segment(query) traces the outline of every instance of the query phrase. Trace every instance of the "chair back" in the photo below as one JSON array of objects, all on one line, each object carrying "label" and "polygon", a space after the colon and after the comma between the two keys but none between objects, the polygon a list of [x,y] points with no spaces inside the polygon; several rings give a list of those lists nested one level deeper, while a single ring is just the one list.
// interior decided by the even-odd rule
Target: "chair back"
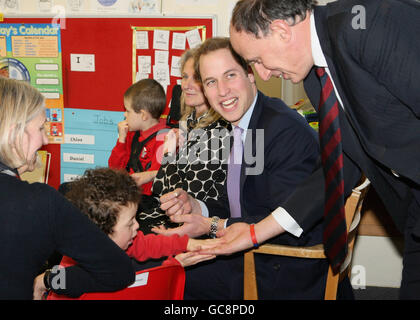
[{"label": "chair back", "polygon": [[183,267],[179,265],[172,265],[170,266],[161,266],[140,271],[136,273],[136,280],[130,287],[114,292],[90,293],[83,294],[80,298],[80,300],[182,300],[184,295],[185,277],[185,271]]},{"label": "chair back", "polygon": [[[359,186],[353,189],[351,194],[347,199],[345,205],[345,212],[348,236],[348,254],[339,272],[335,274],[329,265],[324,298],[327,300],[336,300],[338,284],[351,270],[351,262],[354,244],[357,233],[357,228],[360,222],[362,205],[370,185],[370,181],[365,177]],[[314,259],[326,259],[323,245],[319,244],[309,247],[301,247],[273,244],[268,243],[262,245],[258,248],[247,251],[244,255],[244,300],[254,300],[258,299],[254,253],[267,254],[294,257]]]},{"label": "chair back", "polygon": [[352,190],[352,194],[347,198],[345,206],[345,212],[347,228],[348,238],[347,242],[348,244],[348,254],[340,270],[340,273],[343,273],[345,269],[349,266],[352,258],[353,250],[358,227],[361,217],[362,205],[370,186],[370,182],[366,177],[363,182],[358,186]]},{"label": "chair back", "polygon": [[342,264],[339,272],[335,274],[330,265],[328,272],[325,294],[325,300],[335,300],[337,295],[338,283],[342,281],[348,274],[349,278],[351,274],[351,264],[355,239],[357,235],[357,231],[361,216],[362,205],[370,186],[370,182],[365,176],[361,183],[357,187],[352,190],[352,194],[347,199],[345,205],[345,212],[347,229],[348,237],[347,235],[348,252],[346,258]]},{"label": "chair back", "polygon": [[182,300],[184,295],[185,277],[185,269],[180,265],[172,265],[168,266],[160,266],[136,272],[136,280],[132,285],[122,290],[111,292],[100,292],[86,293],[77,298],[71,298],[67,296],[55,294],[54,292],[50,292],[47,297],[47,300]]}]

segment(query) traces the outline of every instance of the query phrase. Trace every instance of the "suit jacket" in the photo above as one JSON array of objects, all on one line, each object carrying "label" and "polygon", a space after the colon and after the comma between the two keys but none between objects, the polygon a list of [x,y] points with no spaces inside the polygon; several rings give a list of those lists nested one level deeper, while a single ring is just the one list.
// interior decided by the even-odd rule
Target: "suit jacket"
[{"label": "suit jacket", "polygon": [[[345,186],[347,195],[355,185],[361,169],[368,177],[391,215],[397,227],[403,232],[409,207],[413,202],[413,188],[420,188],[420,91],[417,86],[420,81],[420,43],[412,39],[413,30],[420,30],[420,3],[410,0],[384,0],[380,1],[370,0],[362,1],[366,20],[366,29],[355,28],[355,14],[351,10],[361,3],[356,0],[347,0],[331,3],[323,7],[316,7],[314,11],[316,30],[333,79],[344,105],[340,112],[340,122],[343,142]],[[313,105],[317,108],[321,90],[320,83],[313,68],[304,81],[305,90]],[[297,191],[293,204],[287,204],[285,209],[301,208],[297,202],[299,196]]]},{"label": "suit jacket", "polygon": [[[316,132],[308,125],[305,119],[278,99],[268,97],[259,92],[256,104],[251,117],[244,145],[244,154],[241,170],[240,186],[241,218],[230,218],[229,205],[226,187],[223,195],[216,201],[211,200],[205,201],[211,216],[215,215],[228,219],[229,224],[241,221],[254,224],[266,217],[286,200],[296,187],[319,166],[319,146]],[[264,299],[291,299],[308,298],[317,299],[322,298],[327,268],[325,261],[313,260],[264,255],[257,255],[256,262],[260,297]],[[243,258],[225,257],[224,260],[231,259],[232,263],[228,266],[219,258],[205,267],[201,265],[193,272],[187,271],[186,293],[188,297],[193,276],[201,281],[203,287],[208,286],[207,291],[217,292],[215,284],[223,282],[227,292],[231,288],[241,288],[243,280]],[[321,214],[315,219],[314,228],[306,231],[298,238],[286,232],[271,241],[291,245],[312,245],[321,242]],[[207,296],[204,298],[225,298],[225,296]],[[242,295],[234,296],[229,298],[241,299]],[[306,201],[310,201],[311,195],[307,195]],[[223,276],[222,280],[211,277]],[[263,132],[263,141],[260,137]],[[252,156],[247,155],[251,152]]]},{"label": "suit jacket", "polygon": [[[256,223],[263,219],[282,204],[299,184],[314,172],[319,166],[319,147],[317,134],[298,113],[287,106],[280,100],[275,98],[270,98],[259,92],[256,104],[248,126],[244,146],[244,153],[242,160],[240,183],[240,190],[241,218],[230,218],[229,205],[227,191],[227,187],[225,183],[225,191],[218,201],[205,201],[211,216],[216,215],[222,218],[228,218],[228,224],[239,222]],[[323,217],[319,215],[316,219],[318,224]],[[294,217],[295,213],[291,211],[290,215]]]}]

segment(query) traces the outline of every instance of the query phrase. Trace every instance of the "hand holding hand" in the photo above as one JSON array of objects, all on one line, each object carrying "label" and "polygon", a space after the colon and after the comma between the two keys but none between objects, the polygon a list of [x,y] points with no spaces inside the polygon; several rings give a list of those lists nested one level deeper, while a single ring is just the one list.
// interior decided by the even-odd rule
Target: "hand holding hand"
[{"label": "hand holding hand", "polygon": [[217,232],[217,237],[223,240],[220,244],[215,247],[207,249],[200,250],[200,253],[205,254],[225,255],[229,255],[233,253],[245,250],[252,247],[253,245],[250,233],[250,225],[245,223],[234,223],[227,228],[221,230]]}]

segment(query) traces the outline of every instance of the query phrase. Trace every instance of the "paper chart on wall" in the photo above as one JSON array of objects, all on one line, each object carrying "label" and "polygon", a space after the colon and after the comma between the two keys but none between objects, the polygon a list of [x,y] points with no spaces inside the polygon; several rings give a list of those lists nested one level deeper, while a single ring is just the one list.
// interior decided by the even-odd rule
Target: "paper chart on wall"
[{"label": "paper chart on wall", "polygon": [[[152,78],[158,81],[163,86],[166,92],[168,86],[178,83],[181,76],[179,63],[180,57],[185,50],[188,49],[187,45],[191,48],[196,46],[206,39],[206,26],[190,26],[188,27],[132,27],[133,31],[133,83],[145,78]],[[152,65],[152,71],[148,68]]]},{"label": "paper chart on wall", "polygon": [[27,81],[41,92],[46,99],[46,112],[47,122],[45,126],[50,143],[61,143],[64,141],[63,114],[62,60],[60,25],[50,24],[0,24],[0,74],[4,76],[18,80]]},{"label": "paper chart on wall", "polygon": [[120,112],[82,109],[65,108],[64,110],[66,121],[65,125],[66,133],[65,143],[61,145],[61,183],[70,181],[83,174],[86,169],[98,167],[107,167],[109,157],[118,137],[118,123],[124,119],[124,113]]}]

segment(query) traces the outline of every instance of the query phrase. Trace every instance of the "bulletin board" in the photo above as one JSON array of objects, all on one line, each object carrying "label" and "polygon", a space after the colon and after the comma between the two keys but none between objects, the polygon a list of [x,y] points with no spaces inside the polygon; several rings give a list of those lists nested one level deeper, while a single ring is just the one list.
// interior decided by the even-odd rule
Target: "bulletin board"
[{"label": "bulletin board", "polygon": [[[187,49],[193,48],[197,46],[202,42],[206,40],[207,34],[207,29],[206,25],[195,25],[193,26],[151,27],[132,27],[133,33],[133,42],[132,67],[133,83],[141,79],[148,78],[152,78],[158,81],[162,85],[165,90],[172,90],[173,86],[181,79],[180,66],[180,59],[183,52]],[[163,114],[166,115],[169,113],[169,104]]]},{"label": "bulletin board", "polygon": [[[115,18],[109,17],[69,17],[61,21],[61,37],[64,108],[89,109],[111,111],[124,111],[123,100],[124,91],[133,83],[133,27],[146,27],[150,28],[167,27],[184,27],[204,26],[206,39],[215,35],[215,17],[119,17]],[[70,54],[95,54],[95,72],[84,72],[70,71]],[[51,153],[51,164],[48,184],[56,188],[60,185],[60,145],[48,145],[44,149]],[[5,18],[3,23],[51,23],[52,18],[41,18],[31,17],[19,18]],[[167,89],[167,99],[168,105],[172,92],[172,86],[177,83],[171,80],[171,84]],[[166,108],[166,113],[170,110]]]}]

